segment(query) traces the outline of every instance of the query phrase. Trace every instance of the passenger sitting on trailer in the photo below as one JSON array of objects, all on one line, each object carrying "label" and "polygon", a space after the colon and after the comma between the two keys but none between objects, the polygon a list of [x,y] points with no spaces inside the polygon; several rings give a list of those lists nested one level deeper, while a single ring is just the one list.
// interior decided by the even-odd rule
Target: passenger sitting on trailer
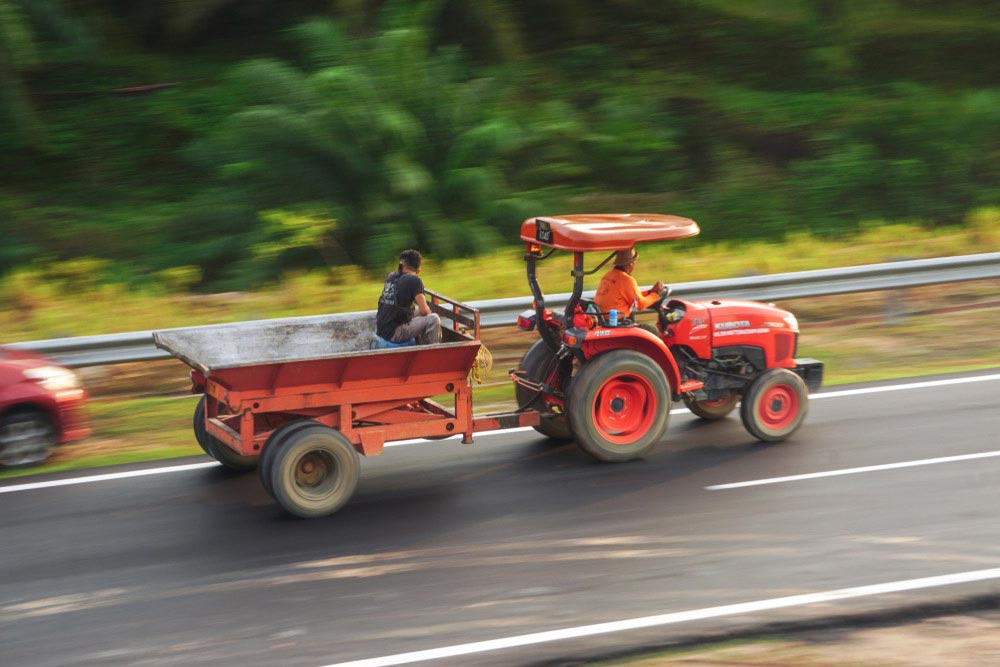
[{"label": "passenger sitting on trailer", "polygon": [[[606,319],[610,310],[617,309],[619,319],[632,317],[633,312],[644,310],[657,302],[663,289],[663,282],[658,280],[649,291],[640,292],[637,281],[632,275],[638,255],[633,248],[616,252],[615,267],[602,277],[593,300]],[[656,329],[649,324],[641,323],[640,327],[657,334]]]},{"label": "passenger sitting on trailer", "polygon": [[[415,339],[419,344],[433,344],[441,341],[441,325],[439,315],[431,312],[424,294],[424,286],[419,276],[422,257],[418,250],[408,249],[401,253],[398,269],[387,276],[382,293],[379,299],[376,320],[376,335],[389,343],[404,344]],[[414,315],[414,305],[418,313]]]}]

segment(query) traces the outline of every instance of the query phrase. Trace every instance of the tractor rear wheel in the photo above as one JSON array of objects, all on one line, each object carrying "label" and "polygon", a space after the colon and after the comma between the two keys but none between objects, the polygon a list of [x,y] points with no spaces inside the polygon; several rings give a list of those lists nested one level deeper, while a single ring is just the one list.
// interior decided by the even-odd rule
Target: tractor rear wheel
[{"label": "tractor rear wheel", "polygon": [[205,453],[220,463],[227,469],[234,472],[246,472],[256,469],[258,462],[258,456],[247,456],[238,454],[224,443],[208,433],[205,426],[205,416],[207,396],[203,394],[196,407],[193,417],[193,429],[197,441]]},{"label": "tractor rear wheel", "polygon": [[787,369],[775,368],[763,373],[752,381],[743,397],[741,407],[741,418],[744,426],[748,432],[759,440],[765,442],[777,442],[786,439],[801,425],[808,411],[808,390],[804,382],[798,375]]},{"label": "tractor rear wheel", "polygon": [[282,508],[293,515],[304,518],[320,517],[333,513],[350,499],[356,489],[360,475],[359,455],[353,445],[338,431],[321,425],[297,430],[280,439],[274,452],[269,458],[264,473],[270,477],[270,492]]},{"label": "tractor rear wheel", "polygon": [[[526,352],[519,365],[519,370],[524,371],[529,379],[546,384],[558,390],[562,390],[559,369],[559,362],[555,359],[555,355],[543,340],[539,339]],[[519,384],[515,384],[515,395],[519,408],[532,408],[542,412],[540,425],[534,427],[536,431],[555,440],[568,440],[574,436],[566,416],[544,412],[544,404],[543,395]]]},{"label": "tractor rear wheel", "polygon": [[667,428],[670,408],[670,389],[662,369],[648,356],[629,350],[612,350],[586,362],[572,382],[568,402],[568,410],[571,427],[580,447],[599,460],[617,462],[639,458],[660,441]]},{"label": "tractor rear wheel", "polygon": [[740,394],[733,390],[729,395],[721,399],[711,400],[700,400],[695,398],[689,394],[684,394],[682,398],[685,404],[690,411],[697,416],[703,419],[710,420],[718,420],[723,418],[733,411],[740,400]]}]

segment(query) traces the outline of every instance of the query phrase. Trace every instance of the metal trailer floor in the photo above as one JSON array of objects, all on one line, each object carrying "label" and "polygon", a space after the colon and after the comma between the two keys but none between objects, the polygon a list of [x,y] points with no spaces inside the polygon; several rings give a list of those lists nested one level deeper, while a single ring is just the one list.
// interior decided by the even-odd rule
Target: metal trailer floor
[{"label": "metal trailer floor", "polygon": [[[312,316],[171,329],[154,332],[153,337],[156,346],[171,353],[192,367],[206,373],[219,369],[264,365],[348,356],[392,354],[408,348],[396,348],[385,350],[372,350],[371,346],[375,333],[375,311]],[[475,339],[443,326],[443,342],[429,347],[437,348],[466,343]]]}]

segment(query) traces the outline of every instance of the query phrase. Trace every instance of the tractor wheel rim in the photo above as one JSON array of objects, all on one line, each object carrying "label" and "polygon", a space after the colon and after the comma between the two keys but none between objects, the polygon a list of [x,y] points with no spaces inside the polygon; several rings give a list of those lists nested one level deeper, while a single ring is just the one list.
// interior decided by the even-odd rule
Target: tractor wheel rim
[{"label": "tractor wheel rim", "polygon": [[792,425],[798,414],[798,394],[787,384],[776,384],[762,393],[759,403],[758,414],[762,423],[768,428],[774,430],[782,430]]},{"label": "tractor wheel rim", "polygon": [[593,408],[594,423],[601,436],[613,444],[628,445],[645,435],[655,418],[658,406],[655,391],[651,383],[644,377],[633,374],[621,374],[612,377],[602,385],[596,396]]}]

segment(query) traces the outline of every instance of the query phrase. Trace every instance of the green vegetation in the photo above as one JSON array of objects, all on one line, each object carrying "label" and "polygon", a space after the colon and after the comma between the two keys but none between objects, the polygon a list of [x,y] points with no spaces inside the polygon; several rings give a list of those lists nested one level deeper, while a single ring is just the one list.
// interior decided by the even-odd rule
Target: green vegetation
[{"label": "green vegetation", "polygon": [[739,242],[804,234],[831,238],[856,231],[871,221],[908,222],[930,229],[963,224],[973,210],[1000,204],[1000,64],[1000,12],[982,3],[879,0],[872,2],[700,0],[689,2],[518,0],[455,1],[275,0],[236,2],[0,0],[0,238],[0,272],[9,281],[57,262],[112,297],[137,290],[180,294],[256,289],[275,284],[285,273],[350,265],[381,270],[402,247],[415,246],[439,262],[514,246],[516,225],[530,214],[591,210],[649,210],[687,215],[701,222],[707,240]]}]

